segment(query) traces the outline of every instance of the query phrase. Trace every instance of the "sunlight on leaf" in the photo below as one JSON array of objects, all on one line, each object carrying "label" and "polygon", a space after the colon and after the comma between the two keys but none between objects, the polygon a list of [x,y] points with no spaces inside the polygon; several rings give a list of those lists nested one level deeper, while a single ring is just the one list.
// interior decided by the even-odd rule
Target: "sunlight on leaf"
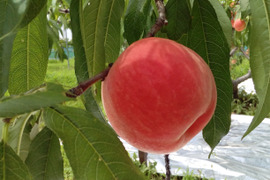
[{"label": "sunlight on leaf", "polygon": [[44,80],[46,72],[48,60],[48,42],[46,26],[47,25],[47,21],[46,17],[47,13],[47,9],[45,6],[42,11],[31,23],[27,25],[23,28],[19,30],[13,44],[13,50],[12,54],[10,67],[9,86],[9,94],[18,94],[23,93],[29,90],[42,84]]},{"label": "sunlight on leaf", "polygon": [[41,91],[40,90],[34,93],[26,94],[15,96],[13,96],[3,99],[0,102],[0,117],[14,117],[14,116],[30,112],[37,110],[39,110],[42,108],[47,107],[64,102],[64,101],[73,100],[70,98],[66,97],[65,92],[65,91],[62,86],[54,84],[48,83],[46,88]]}]

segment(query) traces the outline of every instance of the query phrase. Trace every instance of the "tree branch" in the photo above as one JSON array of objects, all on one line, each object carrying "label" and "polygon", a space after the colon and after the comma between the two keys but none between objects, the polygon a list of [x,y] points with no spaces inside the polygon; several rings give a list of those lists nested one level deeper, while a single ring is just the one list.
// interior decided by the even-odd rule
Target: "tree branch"
[{"label": "tree branch", "polygon": [[238,85],[242,82],[243,82],[248,79],[251,78],[251,70],[249,70],[248,73],[234,80],[232,80],[233,88],[233,96],[236,100],[238,97]]},{"label": "tree branch", "polygon": [[170,180],[171,175],[170,166],[169,158],[169,154],[165,154],[167,155],[164,155],[165,159],[165,163],[166,173],[166,179],[164,180]]},{"label": "tree branch", "polygon": [[80,83],[78,86],[71,89],[66,92],[66,96],[73,98],[75,98],[79,96],[84,92],[96,82],[100,80],[103,81],[106,77],[108,75],[109,71],[112,66],[112,64],[110,64],[108,68],[104,70],[100,73],[94,76],[88,80],[85,81]]},{"label": "tree branch", "polygon": [[[232,80],[233,88],[233,96],[234,98],[238,98],[238,85],[248,79],[251,78],[251,70],[249,70],[248,73],[234,80]],[[239,48],[240,50],[247,59],[250,60],[250,56],[247,54],[243,48],[242,46],[241,48]],[[235,47],[231,50],[230,55],[231,56],[235,53],[238,48],[239,47]]]},{"label": "tree branch", "polygon": [[232,80],[233,85],[237,85],[236,86],[242,82],[243,82],[248,79],[251,78],[251,70],[249,70],[248,73],[234,80]]},{"label": "tree branch", "polygon": [[159,13],[159,16],[155,23],[150,30],[150,32],[148,33],[146,37],[151,37],[155,36],[155,35],[163,26],[168,24],[168,22],[166,18],[165,5],[164,7],[163,0],[155,0],[156,5]]}]

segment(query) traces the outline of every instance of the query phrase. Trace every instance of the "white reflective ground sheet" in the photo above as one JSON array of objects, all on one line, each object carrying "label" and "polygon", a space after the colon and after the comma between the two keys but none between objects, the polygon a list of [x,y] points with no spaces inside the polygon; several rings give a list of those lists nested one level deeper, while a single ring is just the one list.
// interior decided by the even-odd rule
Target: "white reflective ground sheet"
[{"label": "white reflective ground sheet", "polygon": [[[238,115],[231,115],[232,120],[230,132],[221,141],[214,151],[210,159],[207,158],[211,148],[205,143],[202,137],[202,133],[200,133],[196,136],[185,146],[177,152],[170,154],[170,165],[172,174],[177,175],[181,175],[188,170],[194,174],[200,175],[206,178],[213,178],[217,180],[227,179],[228,180],[270,180],[270,119],[266,119],[251,133],[241,141],[242,136],[247,129],[253,117],[252,116]],[[148,154],[149,161],[157,161],[157,167],[158,172],[165,173],[165,167],[163,155]],[[137,149],[124,142],[124,145],[130,154],[137,153]]]}]

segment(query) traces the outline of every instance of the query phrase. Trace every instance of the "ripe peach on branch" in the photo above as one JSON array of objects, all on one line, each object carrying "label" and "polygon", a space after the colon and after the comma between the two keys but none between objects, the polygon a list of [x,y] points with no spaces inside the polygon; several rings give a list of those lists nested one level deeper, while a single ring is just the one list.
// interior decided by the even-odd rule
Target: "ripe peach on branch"
[{"label": "ripe peach on branch", "polygon": [[171,152],[176,151],[182,147],[194,137],[197,133],[203,129],[210,120],[216,107],[217,95],[214,78],[209,67],[201,57],[192,50],[171,40],[159,38],[145,38],[134,43],[123,52],[111,68],[107,76],[102,85],[102,99],[105,111],[112,126],[118,135],[135,147],[142,151],[160,154],[167,154]]}]

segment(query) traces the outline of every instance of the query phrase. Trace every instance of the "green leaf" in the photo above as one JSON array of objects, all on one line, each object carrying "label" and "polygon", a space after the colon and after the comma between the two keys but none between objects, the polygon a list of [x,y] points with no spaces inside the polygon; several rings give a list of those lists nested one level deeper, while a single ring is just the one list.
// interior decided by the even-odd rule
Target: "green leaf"
[{"label": "green leaf", "polygon": [[45,123],[63,142],[64,148],[74,173],[75,179],[100,180],[114,179],[123,180],[129,179],[130,180],[140,180],[144,178],[139,170],[134,165],[114,131],[106,124],[96,119],[88,112],[81,109],[60,106],[58,107],[45,109],[44,115]]},{"label": "green leaf", "polygon": [[80,10],[82,7],[82,0],[72,0],[70,8],[71,24],[72,36],[74,49],[75,59],[75,72],[78,82],[82,82],[86,80],[90,77],[87,66],[87,61],[83,44],[82,33],[80,19]]},{"label": "green leaf", "polygon": [[13,44],[13,48],[10,67],[9,86],[9,94],[19,94],[27,91],[42,84],[45,78],[48,60],[48,42],[46,26],[47,25],[47,21],[46,17],[48,8],[44,7],[40,14],[30,23],[18,32]]},{"label": "green leaf", "polygon": [[108,12],[110,13],[108,19],[109,17],[108,21],[105,34],[105,39],[104,43],[105,49],[105,56],[106,62],[112,63],[113,62],[118,58],[120,50],[121,30],[121,18],[124,10],[125,2],[122,0],[113,0],[111,4],[111,10]]},{"label": "green leaf", "polygon": [[28,3],[28,1],[3,0],[0,0],[0,54],[0,97],[2,97],[5,93],[8,88],[8,80],[10,64],[10,61],[12,49],[12,44],[15,37],[15,30],[19,25],[23,17],[27,7]]},{"label": "green leaf", "polygon": [[0,144],[0,179],[3,180],[30,180],[32,179],[28,169],[26,165],[23,162],[16,154],[12,149],[12,148],[7,145],[2,141]]},{"label": "green leaf", "polygon": [[213,150],[218,143],[220,142],[221,138],[227,134],[229,130],[231,121],[230,117],[231,111],[232,89],[232,85],[230,76],[229,65],[229,52],[230,50],[225,37],[223,33],[215,12],[212,6],[208,0],[200,1],[202,0],[194,0],[192,15],[192,28],[188,35],[188,46],[196,52],[207,62],[210,67],[215,78],[217,89],[217,104],[216,108],[215,113],[208,125],[204,128],[203,133],[203,137]]},{"label": "green leaf", "polygon": [[31,113],[29,114],[25,114],[15,119],[13,126],[9,126],[8,142],[7,142],[9,145],[23,161],[25,160],[28,154],[29,148],[31,142],[30,137],[31,125],[29,124],[30,116],[31,118]]},{"label": "green leaf", "polygon": [[42,108],[47,107],[64,102],[65,101],[71,100],[71,98],[66,97],[65,92],[65,90],[60,85],[52,84],[48,83],[47,87],[43,91],[39,91],[35,93],[25,94],[24,95],[12,96],[1,101],[0,102],[0,117],[14,117],[14,116],[30,112],[41,109]]},{"label": "green leaf", "polygon": [[[70,8],[71,21],[72,35],[74,49],[75,59],[75,72],[78,82],[82,82],[86,80],[90,77],[88,71],[87,66],[87,62],[85,52],[83,45],[82,33],[81,32],[80,18],[79,14],[80,10],[79,10],[82,6],[82,1],[74,0],[72,0]],[[85,102],[84,102],[86,109],[90,112],[97,118],[105,122],[104,118],[96,102],[90,89],[83,94],[85,98]]]},{"label": "green leaf", "polygon": [[0,0],[0,20],[1,18],[0,25],[0,97],[2,97],[8,88],[8,84],[10,67],[10,62],[12,50],[13,42],[16,35],[16,31],[21,27],[27,24],[30,20],[34,18],[40,10],[41,6],[46,1],[28,0],[23,1],[7,0],[9,1],[4,0]]},{"label": "green leaf", "polygon": [[[105,69],[105,65],[108,60],[105,59],[108,58],[112,61],[116,60],[111,58],[115,58],[118,56],[120,49],[120,24],[122,15],[124,8],[124,0],[97,0],[89,2],[83,10],[82,7],[80,11],[81,25],[82,35],[84,44],[85,52],[87,61],[86,62],[87,67],[88,73],[90,77],[101,72],[101,71]],[[100,102],[101,98],[101,83],[99,82],[94,86],[93,91],[96,96],[97,101]]]},{"label": "green leaf", "polygon": [[47,0],[30,0],[26,13],[20,25],[21,28],[25,26],[33,20],[40,12],[46,4],[47,2]]},{"label": "green leaf", "polygon": [[244,18],[249,15],[250,15],[251,11],[250,7],[250,3],[249,0],[241,0],[240,3],[240,9],[242,18]]},{"label": "green leaf", "polygon": [[[214,0],[209,0],[209,1],[212,5],[215,10],[215,12],[217,16],[219,22],[225,36],[229,47],[229,49],[232,41],[232,29],[231,22],[225,10],[221,4],[220,1]],[[243,0],[241,0],[242,3]]]},{"label": "green leaf", "polygon": [[168,25],[165,28],[166,31],[169,38],[169,39],[176,40],[180,39],[183,35],[187,33],[190,27],[191,21],[191,16],[189,8],[189,0],[180,0],[182,1],[176,0],[170,0],[166,5],[166,16],[168,21]]},{"label": "green leaf", "polygon": [[127,8],[124,20],[124,35],[127,40],[129,44],[131,44],[141,38],[143,34],[145,29],[147,28],[146,25],[147,19],[150,12],[149,9],[150,4],[151,6],[151,0],[130,0]]},{"label": "green leaf", "polygon": [[10,35],[13,34],[20,24],[26,12],[27,8],[29,4],[29,0],[20,1],[14,0],[0,0],[0,19],[1,17],[0,26],[0,42],[5,38]]},{"label": "green leaf", "polygon": [[270,105],[270,48],[269,50],[270,44],[270,6],[269,2],[265,2],[264,0],[257,0],[255,1],[250,1],[250,6],[252,14],[251,23],[251,28],[250,32],[251,32],[250,38],[251,38],[250,52],[251,58],[250,56],[250,61],[252,76],[255,87],[259,100],[259,104],[257,110],[253,119],[250,125],[247,130],[243,136],[243,139],[247,135],[258,126],[269,113],[270,111],[269,107]]},{"label": "green leaf", "polygon": [[39,179],[46,180],[59,180],[64,179],[63,172],[63,161],[60,149],[60,142],[58,138],[52,131],[45,127],[35,138],[31,144],[28,157],[27,158],[25,162],[29,169],[32,175],[34,180],[41,180]]}]

